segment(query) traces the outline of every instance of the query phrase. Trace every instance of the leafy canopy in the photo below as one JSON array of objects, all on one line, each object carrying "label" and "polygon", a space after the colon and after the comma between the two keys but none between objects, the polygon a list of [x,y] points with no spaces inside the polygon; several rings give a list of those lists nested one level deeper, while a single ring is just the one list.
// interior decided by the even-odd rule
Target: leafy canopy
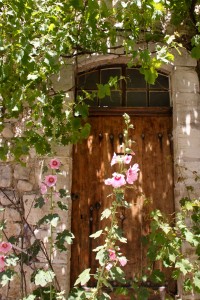
[{"label": "leafy canopy", "polygon": [[[120,55],[116,51],[130,56],[130,66],[134,64],[141,65],[141,72],[149,83],[154,83],[157,75],[157,69],[164,63],[168,63],[173,60],[173,56],[170,52],[171,47],[175,46],[175,40],[184,43],[186,47],[192,50],[192,56],[200,58],[199,19],[199,1],[183,0],[178,1],[152,0],[135,0],[113,1],[116,5],[112,5],[112,0],[70,0],[66,1],[38,0],[0,0],[0,51],[1,55],[0,82],[0,97],[1,119],[0,129],[3,130],[5,123],[21,118],[23,122],[8,143],[3,141],[0,150],[0,158],[5,159],[10,150],[18,160],[22,154],[28,154],[31,147],[35,147],[37,153],[42,154],[50,152],[53,142],[62,144],[75,143],[80,139],[86,137],[90,130],[90,125],[84,121],[88,114],[88,108],[81,100],[76,104],[69,104],[69,100],[73,100],[71,94],[74,88],[56,90],[52,79],[55,74],[59,77],[60,71],[70,64],[76,64],[77,57],[85,54],[90,55],[95,54]],[[162,42],[157,45],[152,53],[149,46],[150,42]],[[167,28],[171,28],[172,35],[168,34]],[[185,28],[184,35],[180,35],[183,27]],[[144,42],[142,45],[137,42]],[[177,31],[177,36],[173,33]]]}]

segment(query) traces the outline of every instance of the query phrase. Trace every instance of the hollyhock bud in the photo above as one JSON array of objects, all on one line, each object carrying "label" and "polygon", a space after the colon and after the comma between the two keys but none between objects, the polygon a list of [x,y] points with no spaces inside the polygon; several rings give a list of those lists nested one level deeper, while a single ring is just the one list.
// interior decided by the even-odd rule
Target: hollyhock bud
[{"label": "hollyhock bud", "polygon": [[61,163],[58,159],[54,158],[56,159],[51,159],[49,164],[51,169],[59,169],[59,168],[61,164]]},{"label": "hollyhock bud", "polygon": [[109,258],[111,261],[115,261],[117,258],[115,251],[115,250],[110,249],[108,250],[109,254]]},{"label": "hollyhock bud", "polygon": [[4,255],[0,255],[0,272],[3,272],[5,267],[5,256]]},{"label": "hollyhock bud", "polygon": [[41,194],[46,194],[47,192],[47,188],[46,184],[42,183],[41,182],[40,189]]},{"label": "hollyhock bud", "polygon": [[51,187],[55,185],[57,181],[57,176],[55,175],[47,175],[49,176],[45,176],[45,184],[49,187]]},{"label": "hollyhock bud", "polygon": [[136,181],[138,177],[139,166],[138,164],[134,164],[133,166],[128,169],[126,174],[127,178],[128,179],[126,179],[129,184],[133,184],[135,180]]},{"label": "hollyhock bud", "polygon": [[123,160],[125,164],[129,164],[131,162],[132,156],[133,155],[125,155],[123,159]]},{"label": "hollyhock bud", "polygon": [[8,242],[1,242],[0,245],[0,252],[5,253],[9,252],[12,248],[12,244]]},{"label": "hollyhock bud", "polygon": [[110,269],[114,266],[110,263],[109,262],[106,266],[106,270],[110,271]]},{"label": "hollyhock bud", "polygon": [[125,256],[121,256],[123,257],[119,257],[118,259],[121,266],[125,266],[127,264],[127,260]]}]

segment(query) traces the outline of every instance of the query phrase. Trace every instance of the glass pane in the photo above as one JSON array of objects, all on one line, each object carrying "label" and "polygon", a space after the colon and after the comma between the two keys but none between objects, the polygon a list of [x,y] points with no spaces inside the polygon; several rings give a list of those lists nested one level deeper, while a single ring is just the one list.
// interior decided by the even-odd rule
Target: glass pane
[{"label": "glass pane", "polygon": [[106,96],[105,98],[101,99],[100,100],[100,106],[103,107],[112,107],[110,106],[120,107],[122,104],[122,96],[120,91],[111,91],[111,96]]},{"label": "glass pane", "polygon": [[170,101],[169,92],[150,92],[149,106],[165,107],[169,107],[170,105]]},{"label": "glass pane", "polygon": [[147,105],[147,97],[146,92],[136,92],[130,91],[132,92],[127,92],[126,95],[127,99],[125,100],[127,100],[126,105],[128,107],[146,107]]},{"label": "glass pane", "polygon": [[[96,108],[98,105],[98,99],[96,95],[95,97],[90,99],[89,97],[87,100],[85,93],[82,91],[78,91],[77,94],[78,98],[79,96],[82,97],[83,100],[84,98],[84,102],[90,106],[93,107],[95,106]],[[92,94],[92,91],[87,91],[87,92]]]},{"label": "glass pane", "polygon": [[[121,68],[111,68],[107,69],[102,69],[100,74],[101,78],[101,83],[104,84],[108,83],[108,82],[111,76],[112,77],[117,77],[115,76],[120,77],[122,75],[121,72]],[[119,81],[118,84],[119,88],[121,88],[121,81]],[[114,90],[114,87],[113,88]]]},{"label": "glass pane", "polygon": [[146,88],[146,82],[144,78],[144,75],[141,74],[138,69],[126,69],[126,81],[127,89],[137,88],[140,89]]},{"label": "glass pane", "polygon": [[169,78],[167,76],[160,74],[159,74],[156,80],[154,85],[150,85],[150,89],[162,89],[166,90],[167,89],[168,91],[169,87]]},{"label": "glass pane", "polygon": [[80,75],[79,74],[78,80],[78,84],[77,82],[78,88],[78,89],[82,89],[81,88],[86,90],[90,89],[95,90],[97,89],[97,85],[95,84],[99,83],[99,74],[98,70],[96,70],[94,71]]}]

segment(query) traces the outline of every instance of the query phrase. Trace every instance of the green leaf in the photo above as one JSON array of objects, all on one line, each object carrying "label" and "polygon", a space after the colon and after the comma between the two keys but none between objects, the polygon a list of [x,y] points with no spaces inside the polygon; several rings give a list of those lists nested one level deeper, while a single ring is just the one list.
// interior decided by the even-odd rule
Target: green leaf
[{"label": "green leaf", "polygon": [[38,221],[38,224],[39,226],[45,223],[50,225],[54,227],[57,227],[58,223],[60,219],[59,215],[56,213],[54,214],[50,214],[45,216]]},{"label": "green leaf", "polygon": [[6,270],[0,273],[0,284],[3,286],[7,285],[8,283],[14,279],[14,277],[17,273],[14,271],[10,269],[6,269]]},{"label": "green leaf", "polygon": [[100,230],[94,233],[95,234],[90,235],[90,237],[95,239],[99,237],[100,235],[101,237],[101,235],[103,231],[104,230]]},{"label": "green leaf", "polygon": [[193,281],[195,289],[199,294],[200,292],[200,272],[196,272],[198,273],[194,274],[194,277]]},{"label": "green leaf", "polygon": [[98,298],[100,300],[104,300],[111,299],[111,298],[107,293],[103,292]]},{"label": "green leaf", "polygon": [[70,244],[72,244],[74,237],[73,233],[66,229],[64,230],[62,231],[64,232],[57,233],[55,244],[57,248],[61,251],[66,251],[67,249],[65,245],[65,243]]},{"label": "green leaf", "polygon": [[91,128],[91,125],[88,123],[87,123],[82,127],[81,132],[81,137],[85,139],[86,138],[89,136]]},{"label": "green leaf", "polygon": [[197,47],[193,47],[191,51],[191,56],[196,59],[200,59],[200,48],[198,45]]},{"label": "green leaf", "polygon": [[98,251],[96,255],[96,259],[98,260],[100,265],[103,266],[108,257],[108,253],[107,252],[104,248],[105,247],[101,247],[99,251]]},{"label": "green leaf", "polygon": [[107,217],[108,219],[111,214],[111,210],[107,208],[107,209],[104,210],[101,214],[101,218],[99,219],[103,220],[105,217],[107,220]]},{"label": "green leaf", "polygon": [[37,297],[34,295],[29,295],[29,296],[22,299],[23,300],[33,300]]},{"label": "green leaf", "polygon": [[42,270],[39,270],[35,276],[35,284],[38,285],[39,285],[43,287],[47,285],[47,284],[52,282],[55,276],[55,273],[54,272],[50,270],[46,271]]},{"label": "green leaf", "polygon": [[77,286],[75,285],[81,284],[82,286],[86,284],[90,279],[90,271],[91,269],[89,268],[87,269],[86,269],[79,275],[77,280],[76,281],[74,285]]},{"label": "green leaf", "polygon": [[36,199],[35,198],[35,202],[34,207],[37,208],[42,208],[45,204],[45,200],[42,196],[40,197]]},{"label": "green leaf", "polygon": [[34,80],[38,78],[38,74],[30,74],[27,76],[27,80]]},{"label": "green leaf", "polygon": [[61,201],[58,201],[57,203],[58,207],[62,210],[68,211],[68,205]]},{"label": "green leaf", "polygon": [[10,254],[10,255],[6,257],[6,265],[9,266],[16,266],[19,260],[19,257],[14,254]]},{"label": "green leaf", "polygon": [[125,284],[126,283],[125,276],[124,272],[123,271],[120,267],[117,267],[113,266],[110,271],[110,274],[112,279],[117,281],[118,282]]},{"label": "green leaf", "polygon": [[190,272],[191,272],[192,268],[192,265],[188,259],[181,259],[180,261],[176,262],[175,267],[175,268],[179,268],[180,270],[183,274],[184,275],[185,275]]},{"label": "green leaf", "polygon": [[165,278],[164,273],[159,270],[153,270],[151,275],[150,277],[153,282],[156,283],[162,284],[163,283]]},{"label": "green leaf", "polygon": [[106,85],[101,84],[97,84],[98,89],[98,93],[97,94],[99,98],[99,99],[103,99],[105,96],[109,96],[111,95],[110,91],[110,87],[109,84],[104,84]]},{"label": "green leaf", "polygon": [[60,198],[63,198],[68,196],[69,195],[68,191],[67,191],[64,189],[59,189],[59,194]]}]

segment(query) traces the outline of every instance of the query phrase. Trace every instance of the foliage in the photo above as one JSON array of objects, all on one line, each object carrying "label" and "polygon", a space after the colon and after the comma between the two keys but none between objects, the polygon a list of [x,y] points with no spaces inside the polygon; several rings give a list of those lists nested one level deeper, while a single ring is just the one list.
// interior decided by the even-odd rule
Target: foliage
[{"label": "foliage", "polygon": [[[4,218],[4,213],[10,206],[1,209],[0,245],[0,286],[8,285],[16,276],[20,276],[20,284],[21,288],[20,293],[23,300],[32,300],[36,299],[49,300],[65,300],[65,291],[61,291],[59,283],[55,273],[53,260],[55,255],[64,251],[68,251],[67,245],[71,244],[75,236],[68,229],[57,229],[58,226],[65,221],[69,195],[68,191],[62,189],[56,190],[57,177],[60,172],[61,162],[57,159],[50,159],[49,166],[44,168],[44,179],[41,183],[39,196],[32,202],[30,213],[35,213],[34,209],[40,210],[43,209],[41,217],[33,227],[29,222],[29,218],[22,213],[24,210],[22,206],[14,204],[12,197],[2,189],[0,191],[14,207],[20,218],[21,230],[20,235],[10,236],[10,232],[8,232],[6,220]],[[43,239],[37,237],[37,230],[48,229],[47,234],[48,242],[45,246]],[[34,285],[28,296],[27,285],[31,281]],[[25,276],[26,272],[25,268],[29,268],[31,277]],[[39,267],[36,263],[40,263]],[[49,173],[51,175],[45,175]]]},{"label": "foliage", "polygon": [[[10,139],[9,143],[3,140],[0,149],[0,158],[5,160],[9,153],[19,160],[22,155],[27,155],[31,147],[35,148],[38,154],[43,154],[51,152],[51,147],[53,142],[65,145],[76,142],[88,135],[90,127],[86,120],[88,113],[88,108],[81,99],[76,104],[72,103],[73,99],[72,93],[75,87],[57,88],[55,82],[62,76],[62,72],[71,65],[77,65],[77,57],[85,54],[90,55],[94,53],[119,56],[125,54],[130,58],[129,65],[141,65],[141,72],[149,83],[154,83],[157,76],[157,69],[164,63],[169,63],[174,59],[170,49],[177,46],[176,41],[181,42],[191,50],[194,57],[199,58],[199,0],[188,1],[180,0],[177,6],[177,1],[152,0],[138,1],[134,0],[118,1],[112,6],[112,0],[91,0],[87,1],[71,0],[67,1],[37,0],[0,0],[0,7],[0,42],[1,62],[0,81],[1,131],[6,123],[21,118],[23,122],[15,132],[14,137]],[[109,86],[99,86],[99,95],[110,93]],[[149,46],[151,42],[159,42],[153,51]],[[173,34],[168,34],[168,27],[173,29]],[[180,33],[182,27],[185,34]]]}]

